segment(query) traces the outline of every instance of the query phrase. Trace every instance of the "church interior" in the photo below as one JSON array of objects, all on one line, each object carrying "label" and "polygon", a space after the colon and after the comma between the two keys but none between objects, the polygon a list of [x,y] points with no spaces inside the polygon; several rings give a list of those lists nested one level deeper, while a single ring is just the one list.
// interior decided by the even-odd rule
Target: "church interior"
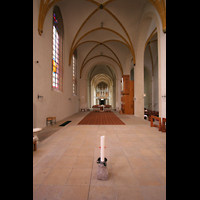
[{"label": "church interior", "polygon": [[[38,130],[33,135],[38,137],[37,147],[33,152],[33,199],[82,199],[121,199],[162,200],[166,199],[166,0],[33,0],[33,129]],[[77,125],[80,121],[94,111],[105,114],[112,112],[125,124],[121,125],[96,124],[92,125]],[[100,153],[100,139],[101,135],[105,135],[105,155],[107,159],[108,181],[97,180],[97,160]],[[70,122],[64,126],[58,126],[66,121]],[[159,128],[150,123],[159,124]],[[163,124],[165,124],[165,131],[163,131]],[[155,123],[153,118],[151,114],[155,116]]]}]

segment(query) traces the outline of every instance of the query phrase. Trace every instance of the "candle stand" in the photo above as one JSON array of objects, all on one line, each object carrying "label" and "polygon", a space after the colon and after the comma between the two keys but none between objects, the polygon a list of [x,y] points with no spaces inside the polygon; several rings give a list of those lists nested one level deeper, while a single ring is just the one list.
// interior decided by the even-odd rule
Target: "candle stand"
[{"label": "candle stand", "polygon": [[104,162],[101,162],[101,158],[99,157],[97,160],[98,167],[97,168],[97,179],[100,180],[108,180],[108,175],[107,162],[107,158],[104,159]]}]

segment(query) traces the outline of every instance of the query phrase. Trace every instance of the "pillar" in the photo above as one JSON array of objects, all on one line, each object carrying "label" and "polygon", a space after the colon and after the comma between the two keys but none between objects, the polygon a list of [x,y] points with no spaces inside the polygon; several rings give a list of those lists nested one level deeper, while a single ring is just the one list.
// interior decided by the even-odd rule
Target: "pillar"
[{"label": "pillar", "polygon": [[144,57],[145,45],[150,24],[152,19],[150,18],[144,18],[144,19],[141,24],[140,29],[138,40],[136,55],[136,64],[134,67],[134,95],[135,99],[134,104],[134,115],[143,119],[144,117],[144,75]]},{"label": "pillar", "polygon": [[121,107],[121,79],[116,79],[116,109],[118,107],[120,111]]},{"label": "pillar", "polygon": [[137,62],[136,66],[134,68],[134,95],[135,99],[134,104],[134,115],[137,117],[144,118],[144,96],[143,98],[144,92],[144,55],[145,54],[141,55],[136,58]]},{"label": "pillar", "polygon": [[161,53],[158,55],[159,69],[159,88],[159,117],[164,118],[166,118],[166,33],[161,32],[160,35],[160,41],[158,45],[158,53]]}]

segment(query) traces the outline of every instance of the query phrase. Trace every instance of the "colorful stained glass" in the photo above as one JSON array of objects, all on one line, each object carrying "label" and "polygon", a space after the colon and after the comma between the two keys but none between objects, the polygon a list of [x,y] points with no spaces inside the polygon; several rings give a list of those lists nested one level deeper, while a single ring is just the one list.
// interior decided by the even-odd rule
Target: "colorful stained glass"
[{"label": "colorful stained glass", "polygon": [[54,13],[53,15],[54,23],[58,24],[57,17],[56,19],[56,14]]},{"label": "colorful stained glass", "polygon": [[77,73],[75,72],[77,72],[76,57],[73,53],[73,94],[76,95],[77,95],[77,90],[76,77]]},{"label": "colorful stained glass", "polygon": [[53,17],[53,46],[52,65],[52,87],[58,89],[59,89],[59,33],[58,24],[57,26],[58,22],[58,21],[56,17],[56,15],[54,12]]}]

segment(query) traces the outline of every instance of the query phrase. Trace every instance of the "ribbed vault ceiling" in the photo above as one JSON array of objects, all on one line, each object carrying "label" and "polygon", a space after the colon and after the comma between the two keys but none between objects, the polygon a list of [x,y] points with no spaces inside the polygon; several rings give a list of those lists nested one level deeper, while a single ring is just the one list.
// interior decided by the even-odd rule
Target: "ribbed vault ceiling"
[{"label": "ribbed vault ceiling", "polygon": [[77,49],[79,57],[80,72],[80,78],[85,67],[86,66],[96,59],[100,58],[104,60],[112,62],[118,68],[123,76],[123,66],[125,63],[125,59],[128,53],[131,54],[134,65],[136,63],[135,56],[135,49],[137,44],[138,32],[143,9],[146,4],[152,4],[157,10],[161,19],[163,28],[166,32],[166,9],[164,0],[87,0],[75,0],[71,1],[67,0],[41,0],[39,13],[38,30],[40,35],[42,35],[44,22],[46,15],[51,7],[56,4],[60,7],[64,23],[64,27],[69,39],[68,43],[70,47],[69,52],[69,67],[71,64],[71,60],[74,50]]},{"label": "ribbed vault ceiling", "polygon": [[97,85],[102,82],[107,84],[109,88],[110,87],[113,86],[113,82],[111,78],[109,78],[111,77],[105,74],[96,74],[98,75],[94,76],[91,82],[91,83],[94,87],[95,89]]}]

